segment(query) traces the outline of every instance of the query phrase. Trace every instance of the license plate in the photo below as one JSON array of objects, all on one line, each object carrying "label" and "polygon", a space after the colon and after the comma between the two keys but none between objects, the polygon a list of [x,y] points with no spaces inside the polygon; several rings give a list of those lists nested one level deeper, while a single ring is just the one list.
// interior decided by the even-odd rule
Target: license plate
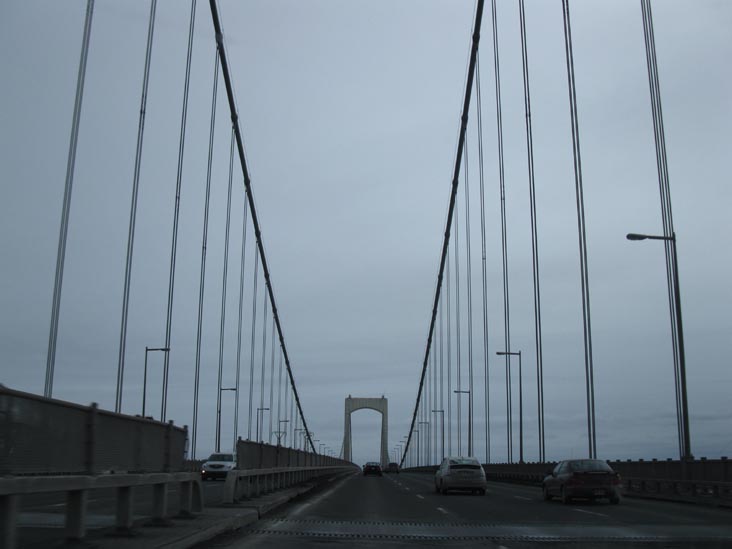
[{"label": "license plate", "polygon": [[601,489],[597,489],[593,491],[593,494],[597,496],[604,495],[605,495],[606,491]]}]

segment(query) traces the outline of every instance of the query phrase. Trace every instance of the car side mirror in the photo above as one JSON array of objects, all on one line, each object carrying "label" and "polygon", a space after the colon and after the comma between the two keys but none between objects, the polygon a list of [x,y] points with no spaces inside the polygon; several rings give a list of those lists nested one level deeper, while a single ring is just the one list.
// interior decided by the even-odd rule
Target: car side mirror
[{"label": "car side mirror", "polygon": [[553,470],[549,470],[545,472],[545,476],[555,476],[554,472]]}]

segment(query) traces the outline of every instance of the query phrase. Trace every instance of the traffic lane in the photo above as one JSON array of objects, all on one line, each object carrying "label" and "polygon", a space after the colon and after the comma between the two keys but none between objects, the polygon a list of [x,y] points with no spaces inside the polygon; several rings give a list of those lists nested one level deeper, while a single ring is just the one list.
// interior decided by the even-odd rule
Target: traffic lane
[{"label": "traffic lane", "polygon": [[443,512],[424,504],[424,497],[419,497],[408,488],[400,487],[387,476],[368,476],[358,473],[332,483],[331,489],[323,492],[304,505],[291,509],[289,505],[271,514],[272,518],[293,518],[313,520],[350,521],[436,521],[444,520]]},{"label": "traffic lane", "polygon": [[402,474],[402,483],[411,488],[411,492],[420,494],[427,500],[443,508],[452,516],[468,521],[539,523],[574,523],[632,525],[649,524],[726,526],[732,523],[732,510],[687,504],[624,497],[619,505],[614,505],[604,500],[593,502],[586,500],[578,500],[564,506],[559,500],[544,501],[539,487],[505,483],[489,482],[487,496],[479,496],[458,492],[445,495],[434,493],[434,476],[422,474]]},{"label": "traffic lane", "polygon": [[279,549],[311,549],[332,548],[336,546],[365,548],[400,547],[499,548],[506,546],[486,539],[467,539],[462,535],[450,540],[435,529],[450,522],[442,511],[428,504],[423,495],[389,476],[378,477],[356,474],[331,480],[314,491],[268,514],[247,530],[227,533],[198,546],[237,549],[253,549],[275,547]]}]

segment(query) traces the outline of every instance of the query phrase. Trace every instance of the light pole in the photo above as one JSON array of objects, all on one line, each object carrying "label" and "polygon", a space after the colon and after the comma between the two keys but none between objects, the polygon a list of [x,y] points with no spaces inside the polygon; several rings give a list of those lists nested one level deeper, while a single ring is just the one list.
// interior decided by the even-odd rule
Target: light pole
[{"label": "light pole", "polygon": [[320,454],[322,454],[322,447],[328,446],[324,443],[319,443],[318,452]]},{"label": "light pole", "polygon": [[[221,400],[219,397],[218,402],[217,412],[216,427],[216,442],[215,446],[216,448],[216,452],[220,452],[221,432],[221,417],[222,409],[221,404]],[[224,391],[232,391],[236,392],[236,387],[232,387],[228,388],[223,388],[219,389],[219,394]]]},{"label": "light pole", "polygon": [[[522,358],[521,351],[516,352],[497,352],[496,354],[500,356],[519,356],[519,426],[520,440],[519,463],[524,463],[523,454],[523,410],[522,387]],[[510,365],[510,358],[509,363]]]},{"label": "light pole", "polygon": [[[268,407],[258,407],[257,410],[256,421],[257,419],[256,434],[256,441],[259,442],[264,442],[260,440],[260,412],[266,411],[270,411]],[[263,412],[262,414],[261,413],[263,419]]]},{"label": "light pole", "polygon": [[282,430],[282,423],[289,423],[289,419],[284,419],[286,420],[278,420],[278,431],[275,431],[275,434],[278,438],[278,446],[281,445],[281,437],[284,435],[286,439],[287,432]]},{"label": "light pole", "polygon": [[444,410],[440,409],[442,410],[432,410],[433,413],[440,413],[441,415],[441,460],[444,459],[445,455],[444,448]]},{"label": "light pole", "polygon": [[681,394],[681,402],[682,430],[681,437],[683,442],[682,461],[692,460],[693,456],[691,451],[687,393],[686,377],[685,356],[679,278],[676,240],[675,231],[669,236],[659,236],[631,233],[627,234],[626,238],[631,241],[652,240],[660,240],[670,242],[672,250],[672,257],[676,329],[678,337],[679,365],[679,390]]},{"label": "light pole", "polygon": [[142,417],[145,417],[146,405],[146,389],[147,371],[148,353],[154,351],[169,352],[170,348],[168,347],[151,348],[146,346],[145,349],[144,372],[143,390],[142,397]]},{"label": "light pole", "polygon": [[426,459],[425,462],[426,465],[429,465],[431,460],[429,456],[430,452],[431,442],[431,436],[430,421],[420,421],[419,424],[427,426],[427,438],[425,452]]},{"label": "light pole", "polygon": [[[472,423],[471,414],[468,414],[468,456],[472,456]],[[454,393],[468,393],[468,404],[469,410],[472,410],[472,392],[469,390],[454,390]],[[457,427],[460,428],[460,426]]]}]

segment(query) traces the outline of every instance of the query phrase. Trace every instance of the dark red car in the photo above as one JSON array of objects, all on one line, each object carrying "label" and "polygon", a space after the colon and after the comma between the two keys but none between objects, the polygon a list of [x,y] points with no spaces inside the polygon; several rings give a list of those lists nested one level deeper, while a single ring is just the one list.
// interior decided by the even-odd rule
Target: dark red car
[{"label": "dark red car", "polygon": [[582,498],[591,499],[608,498],[612,504],[620,503],[621,480],[620,475],[613,470],[605,461],[590,459],[579,459],[577,460],[566,460],[557,464],[553,471],[544,478],[542,485],[544,499],[549,500],[556,496],[560,498],[563,503],[570,503],[573,498]]},{"label": "dark red car", "polygon": [[376,462],[367,462],[363,468],[363,472],[364,476],[369,475],[373,475],[382,476],[382,472],[381,465]]}]

